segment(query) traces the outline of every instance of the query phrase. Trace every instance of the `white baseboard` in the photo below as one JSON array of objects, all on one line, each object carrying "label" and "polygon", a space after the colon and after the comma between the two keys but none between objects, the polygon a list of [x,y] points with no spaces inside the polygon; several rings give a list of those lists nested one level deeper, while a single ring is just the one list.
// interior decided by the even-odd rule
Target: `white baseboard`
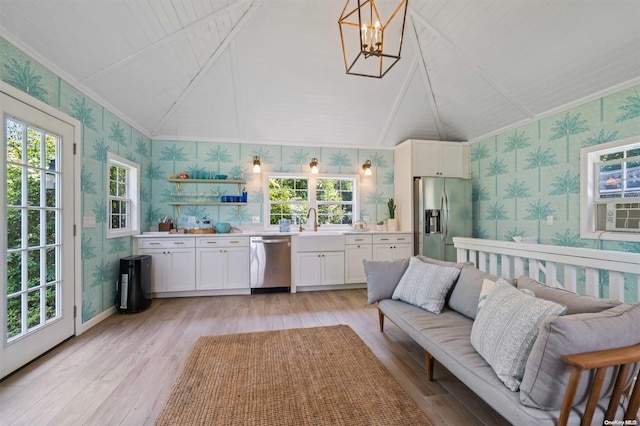
[{"label": "white baseboard", "polygon": [[76,337],[87,331],[107,318],[112,315],[117,311],[115,306],[114,306],[106,310],[94,317],[88,321],[79,325],[76,329]]}]

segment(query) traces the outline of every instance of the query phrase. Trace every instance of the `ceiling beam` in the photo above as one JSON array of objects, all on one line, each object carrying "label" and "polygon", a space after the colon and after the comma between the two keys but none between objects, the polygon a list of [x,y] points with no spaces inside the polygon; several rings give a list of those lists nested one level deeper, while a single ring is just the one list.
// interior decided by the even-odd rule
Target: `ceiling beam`
[{"label": "ceiling beam", "polygon": [[171,43],[193,29],[197,29],[201,24],[215,20],[223,14],[227,13],[236,8],[245,4],[251,0],[239,0],[206,15],[201,18],[162,38],[157,40],[152,43],[113,63],[99,70],[80,80],[82,83],[90,83],[98,80],[106,75],[127,65]]},{"label": "ceiling beam", "polygon": [[479,75],[486,83],[498,92],[528,118],[532,118],[536,115],[515,97],[505,88],[492,78],[477,64],[470,59],[459,47],[443,34],[426,19],[422,16],[413,8],[408,9],[414,21],[416,21],[421,25],[453,52],[473,71]]},{"label": "ceiling beam", "polygon": [[428,99],[430,104],[439,138],[439,140],[448,140],[443,122],[442,122],[439,110],[433,89],[423,53],[419,40],[417,30],[411,14],[410,13],[412,28],[411,35],[410,37],[414,44],[414,48],[420,61],[420,70]]},{"label": "ceiling beam", "polygon": [[232,29],[223,41],[215,50],[205,63],[195,75],[180,94],[152,131],[152,135],[157,134],[159,130],[171,117],[198,83],[204,78],[209,70],[216,62],[231,42],[262,4],[265,0],[255,0],[252,4]]}]

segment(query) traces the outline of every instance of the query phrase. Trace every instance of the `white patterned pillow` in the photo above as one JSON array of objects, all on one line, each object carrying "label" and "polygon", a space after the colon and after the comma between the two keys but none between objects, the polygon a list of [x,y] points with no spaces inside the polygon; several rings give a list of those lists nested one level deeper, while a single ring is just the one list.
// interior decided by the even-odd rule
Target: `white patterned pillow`
[{"label": "white patterned pillow", "polygon": [[562,315],[566,312],[566,306],[553,302],[533,297],[520,291],[505,280],[500,278],[492,289],[473,323],[471,335],[471,343],[476,350],[487,362],[493,369],[502,382],[512,391],[518,391],[524,372],[525,366],[542,321],[549,316]]},{"label": "white patterned pillow", "polygon": [[409,263],[409,266],[400,280],[392,296],[393,299],[398,299],[437,314],[441,313],[445,303],[445,298],[448,292],[460,273],[460,269],[452,267],[440,266],[423,262],[412,256]]}]

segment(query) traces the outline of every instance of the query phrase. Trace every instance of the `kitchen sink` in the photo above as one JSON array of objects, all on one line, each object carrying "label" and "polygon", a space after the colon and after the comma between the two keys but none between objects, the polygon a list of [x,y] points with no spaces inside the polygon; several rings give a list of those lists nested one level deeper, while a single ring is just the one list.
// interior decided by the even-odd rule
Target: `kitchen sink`
[{"label": "kitchen sink", "polygon": [[345,237],[342,232],[323,231],[315,232],[312,231],[308,232],[302,232],[294,235],[296,251],[299,252],[335,251],[343,251],[345,244]]}]

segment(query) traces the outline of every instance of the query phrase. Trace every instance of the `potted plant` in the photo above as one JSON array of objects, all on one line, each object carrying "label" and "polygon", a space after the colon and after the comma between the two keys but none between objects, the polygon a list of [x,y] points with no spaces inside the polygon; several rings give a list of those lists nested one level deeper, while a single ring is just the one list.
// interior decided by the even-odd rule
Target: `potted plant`
[{"label": "potted plant", "polygon": [[377,222],[376,226],[376,230],[379,231],[383,231],[384,229],[384,222],[385,221],[381,220]]},{"label": "potted plant", "polygon": [[397,206],[394,201],[391,197],[388,202],[389,216],[389,218],[387,222],[387,230],[390,231],[397,231],[398,229],[398,223],[396,218],[395,220],[395,213]]}]

